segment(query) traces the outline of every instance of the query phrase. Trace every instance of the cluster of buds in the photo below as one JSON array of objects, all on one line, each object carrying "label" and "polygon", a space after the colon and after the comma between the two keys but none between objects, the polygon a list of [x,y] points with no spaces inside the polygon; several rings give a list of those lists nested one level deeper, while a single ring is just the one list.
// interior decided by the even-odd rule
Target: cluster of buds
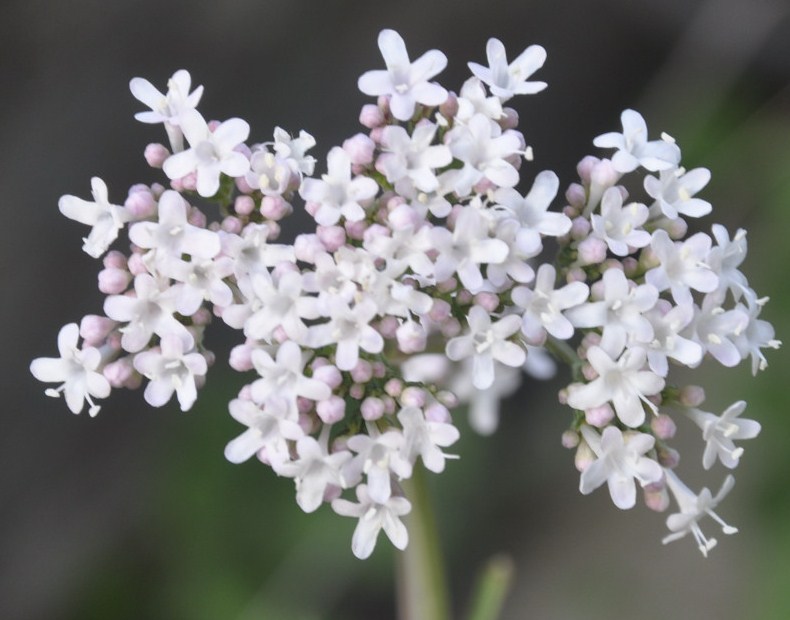
[{"label": "cluster of buds", "polygon": [[[676,429],[669,412],[683,412],[703,431],[705,468],[718,460],[733,469],[743,450],[732,441],[756,436],[760,424],[739,418],[745,403],[736,403],[719,416],[701,410],[702,390],[670,384],[670,362],[693,368],[710,358],[730,367],[751,356],[755,370],[766,365],[761,349],[778,346],[771,326],[758,317],[763,304],[738,269],[747,251],[743,230],[731,238],[722,226],[686,237],[686,219],[707,215],[712,206],[696,196],[710,178],[707,169],[681,169],[679,148],[669,136],[649,142],[644,119],[632,109],[622,114],[623,132],[598,136],[595,146],[616,150],[610,159],[585,157],[578,166],[580,182],[569,185],[562,211],[549,211],[561,184],[554,172],[539,172],[526,195],[517,190],[522,163],[533,159],[508,99],[541,91],[547,84],[529,79],[545,62],[545,49],[533,44],[509,64],[501,41],[487,42],[487,66],[469,62],[472,75],[456,95],[432,80],[448,63],[443,53],[433,49],[412,62],[400,35],[384,29],[377,40],[387,68],[361,75],[358,89],[378,100],[361,108],[360,122],[367,129],[328,151],[325,174],[314,178],[313,137],[301,130],[297,138],[277,127],[270,142],[248,143],[250,126],[240,118],[207,122],[197,109],[202,92],[183,69],[173,75],[164,94],[141,77],[130,81],[131,93],[152,110],[137,114],[138,121],[164,124],[170,146],[150,144],[145,159],[167,176],[170,185],[133,185],[123,205],[111,204],[105,183],[94,177],[91,202],[67,194],[58,203],[62,214],[91,227],[82,249],[103,262],[98,288],[106,295],[104,311],[63,327],[57,340],[61,358],[38,358],[30,366],[37,380],[60,384],[46,394],[64,397],[71,412],[96,414],[112,388],[144,388],[144,400],[156,407],[176,398],[182,410],[190,410],[215,356],[204,346],[204,332],[215,317],[244,335],[229,357],[231,368],[252,376],[228,408],[245,430],[226,445],[225,456],[236,464],[254,457],[295,482],[297,504],[308,513],[328,502],[337,514],[358,518],[351,549],[360,559],[371,555],[381,529],[398,549],[407,546],[408,533],[400,518],[412,508],[400,485],[419,466],[440,473],[459,434],[450,413],[465,402],[473,429],[487,435],[497,428],[499,400],[516,390],[524,372],[543,379],[554,374],[556,360],[569,364],[574,380],[559,397],[576,411],[562,443],[575,449],[583,494],[607,483],[616,507],[633,507],[638,481],[651,508],[665,510],[672,492],[680,509],[667,520],[671,540],[692,532],[704,554],[715,544],[698,527],[733,484],[729,477],[719,495],[694,494],[672,473],[678,456],[667,444]],[[315,232],[297,235],[291,244],[278,243],[280,220],[302,207],[316,220]],[[645,203],[631,202],[623,178],[644,170]],[[124,228],[132,247],[128,255],[110,248]],[[210,222],[206,207],[218,208],[222,218]]]}]

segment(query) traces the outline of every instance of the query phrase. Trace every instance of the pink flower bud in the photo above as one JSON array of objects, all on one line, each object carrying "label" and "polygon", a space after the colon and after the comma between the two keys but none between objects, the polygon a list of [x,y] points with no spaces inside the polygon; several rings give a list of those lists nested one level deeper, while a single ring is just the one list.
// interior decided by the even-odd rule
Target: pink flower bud
[{"label": "pink flower bud", "polygon": [[153,168],[160,169],[165,161],[171,154],[169,150],[164,145],[157,143],[151,143],[146,146],[144,153],[144,157],[149,166]]},{"label": "pink flower bud", "polygon": [[431,320],[440,323],[447,319],[451,313],[451,305],[443,299],[433,299],[433,303],[428,315]]},{"label": "pink flower bud", "polygon": [[606,259],[607,253],[607,244],[602,240],[596,237],[588,237],[579,243],[578,248],[578,257],[580,262],[584,265],[600,264]]},{"label": "pink flower bud", "polygon": [[351,369],[350,373],[353,380],[358,383],[366,383],[370,381],[373,375],[373,371],[371,363],[365,360],[359,359],[355,367]]},{"label": "pink flower bud", "polygon": [[362,107],[359,118],[359,122],[364,126],[370,129],[372,129],[385,123],[385,117],[383,112],[377,105],[371,104],[367,104]]},{"label": "pink flower bud", "polygon": [[581,240],[588,236],[591,228],[590,222],[587,218],[581,217],[577,217],[572,220],[572,225],[570,235],[574,240]]},{"label": "pink flower bud", "polygon": [[319,239],[323,244],[328,252],[334,252],[345,244],[346,240],[346,233],[343,227],[338,225],[328,226],[322,226],[318,225],[316,229],[316,233]]},{"label": "pink flower bud", "polygon": [[260,211],[263,216],[269,220],[278,221],[291,214],[293,210],[293,206],[280,196],[264,196],[261,201]]},{"label": "pink flower bud", "polygon": [[245,343],[232,348],[229,357],[229,365],[238,372],[245,372],[252,369],[254,367],[251,359],[252,347]]},{"label": "pink flower bud", "polygon": [[567,430],[562,433],[561,438],[561,444],[564,448],[568,449],[572,449],[577,447],[580,442],[580,438],[578,432],[571,430]]},{"label": "pink flower bud", "polygon": [[313,374],[313,378],[325,384],[334,390],[342,384],[343,380],[340,370],[335,365],[327,364],[314,369]]},{"label": "pink flower bud", "polygon": [[402,390],[399,401],[405,406],[422,408],[425,404],[427,400],[427,395],[425,390],[413,386],[409,386]]},{"label": "pink flower bud", "polygon": [[675,468],[678,464],[680,459],[680,456],[677,450],[665,446],[663,447],[659,447],[657,451],[658,458],[658,462],[664,467],[671,469]]},{"label": "pink flower bud", "polygon": [[586,155],[577,165],[576,169],[580,178],[584,184],[589,184],[591,179],[592,170],[600,161],[600,159],[591,155]]},{"label": "pink flower bud", "polygon": [[127,264],[130,273],[134,276],[139,275],[144,273],[148,273],[147,268],[143,261],[142,253],[139,250],[135,252],[129,257]]},{"label": "pink flower bud", "polygon": [[333,395],[329,399],[320,401],[316,405],[316,411],[318,415],[325,424],[333,424],[344,418],[346,404],[344,399],[340,398],[339,396]]},{"label": "pink flower bud", "polygon": [[437,402],[434,402],[425,409],[425,416],[427,421],[441,423],[451,423],[452,419],[449,410],[443,405]]},{"label": "pink flower bud", "polygon": [[352,164],[363,166],[370,164],[373,160],[375,148],[375,143],[365,134],[359,133],[345,140],[342,146],[343,150],[349,155]]},{"label": "pink flower bud", "polygon": [[221,225],[221,229],[227,232],[235,234],[239,234],[243,227],[241,220],[237,217],[229,215],[223,219]]},{"label": "pink flower bud", "polygon": [[700,386],[692,385],[684,386],[680,391],[679,400],[681,404],[687,407],[697,407],[703,404],[706,397],[704,389]]},{"label": "pink flower bud", "polygon": [[490,313],[494,312],[497,308],[499,306],[500,300],[497,294],[489,292],[482,292],[475,295],[473,299],[474,303],[480,306]]},{"label": "pink flower bud", "polygon": [[410,354],[420,352],[424,350],[427,344],[427,334],[423,328],[415,321],[406,321],[395,331],[399,349],[404,353]]},{"label": "pink flower bud", "polygon": [[349,389],[349,395],[353,398],[357,400],[361,400],[365,394],[365,390],[364,386],[356,383],[353,383]]},{"label": "pink flower bud", "polygon": [[439,107],[439,113],[445,118],[449,120],[454,118],[458,111],[458,102],[457,95],[450,91],[447,98]]},{"label": "pink flower bud", "polygon": [[580,184],[576,183],[571,183],[565,193],[565,198],[571,206],[581,209],[585,204],[587,197],[584,187]]},{"label": "pink flower bud", "polygon": [[104,366],[102,373],[113,388],[118,388],[125,387],[132,377],[136,372],[133,367],[131,356],[128,356],[109,363]]},{"label": "pink flower bud", "polygon": [[237,196],[234,202],[234,209],[237,214],[245,216],[251,214],[255,209],[255,202],[251,196],[245,195]]},{"label": "pink flower bud", "polygon": [[99,272],[98,277],[98,287],[101,292],[108,295],[115,295],[123,293],[127,288],[132,278],[132,274],[123,269],[108,268]]},{"label": "pink flower bud", "polygon": [[583,441],[578,444],[574,460],[574,465],[579,472],[583,472],[590,465],[596,460],[595,454],[586,442]]},{"label": "pink flower bud", "polygon": [[367,227],[367,223],[363,220],[355,222],[346,221],[345,224],[346,231],[349,237],[355,240],[361,240],[364,238],[364,234]]},{"label": "pink flower bud", "polygon": [[97,315],[85,315],[80,323],[79,334],[85,340],[84,345],[91,346],[97,346],[104,342],[107,336],[114,328],[116,324],[114,321],[106,317]]},{"label": "pink flower bud", "polygon": [[506,106],[503,110],[503,115],[497,122],[503,130],[512,130],[518,128],[519,118],[519,113],[514,109]]},{"label": "pink flower bud", "polygon": [[383,401],[376,397],[367,397],[362,403],[360,409],[362,417],[368,421],[373,421],[382,417],[385,410],[385,406]]},{"label": "pink flower bud", "polygon": [[585,420],[590,425],[598,428],[602,428],[607,425],[613,420],[615,415],[613,410],[609,403],[606,403],[602,405],[585,410]]},{"label": "pink flower bud", "polygon": [[396,398],[400,395],[403,389],[403,384],[401,380],[393,378],[393,379],[388,380],[384,387],[384,391],[390,396]]},{"label": "pink flower bud", "polygon": [[455,318],[451,318],[441,324],[440,329],[443,336],[450,338],[457,336],[461,331],[461,325],[459,321]]},{"label": "pink flower bud", "polygon": [[316,234],[299,234],[294,241],[294,251],[296,259],[307,263],[314,264],[316,255],[327,250]]},{"label": "pink flower bud", "polygon": [[656,437],[663,440],[670,439],[676,434],[676,425],[672,418],[666,414],[659,414],[659,415],[652,417],[650,423],[651,429]]},{"label": "pink flower bud", "polygon": [[644,493],[644,503],[649,509],[658,512],[664,512],[669,506],[670,500],[668,491],[664,488],[656,490],[649,489],[645,486]]},{"label": "pink flower bud", "polygon": [[377,331],[386,339],[391,339],[395,338],[398,329],[400,325],[397,319],[394,316],[388,315],[381,319],[377,327]]},{"label": "pink flower bud", "polygon": [[130,190],[124,205],[134,220],[142,220],[156,215],[158,210],[157,202],[149,188],[146,186],[136,186]]}]

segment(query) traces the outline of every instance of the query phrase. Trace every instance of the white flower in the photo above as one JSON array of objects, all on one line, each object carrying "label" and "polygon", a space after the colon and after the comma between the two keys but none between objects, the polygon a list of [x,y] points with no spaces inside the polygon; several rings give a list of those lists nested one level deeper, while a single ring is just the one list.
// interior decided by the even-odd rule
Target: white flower
[{"label": "white flower", "polygon": [[418,455],[427,469],[435,473],[441,473],[445,466],[445,459],[449,457],[439,449],[443,447],[447,447],[455,443],[461,437],[458,429],[450,423],[431,421],[427,420],[422,410],[416,407],[405,407],[397,415],[398,421],[402,424],[405,443],[403,450],[405,457],[409,462],[414,463]]},{"label": "white flower", "polygon": [[382,135],[383,152],[378,158],[376,166],[386,177],[389,182],[394,184],[396,192],[404,196],[416,196],[415,189],[424,192],[433,192],[439,188],[439,182],[434,171],[450,164],[453,156],[446,145],[431,145],[438,127],[430,122],[419,123],[410,137],[403,127],[391,125],[384,128]]},{"label": "white flower", "polygon": [[206,299],[215,305],[222,308],[229,306],[233,300],[233,292],[225,280],[234,272],[233,260],[226,256],[221,256],[211,260],[194,259],[189,262],[173,258],[166,259],[159,265],[160,273],[179,282],[176,309],[182,315],[189,316],[196,312]]},{"label": "white flower", "polygon": [[[246,295],[250,313],[243,322],[245,335],[256,340],[270,341],[274,331],[278,326],[282,327],[288,337],[300,343],[307,337],[308,329],[303,319],[316,319],[319,315],[316,298],[303,295],[303,276],[297,271],[288,271],[282,275],[275,284],[268,275],[256,274],[250,278],[252,289],[251,294]],[[228,318],[223,312],[223,318],[234,320],[234,313],[239,310],[232,310]],[[233,328],[238,323],[229,323]]]},{"label": "white flower", "polygon": [[178,336],[182,340],[185,351],[194,347],[194,340],[187,328],[173,316],[177,302],[178,290],[172,287],[164,288],[164,283],[159,281],[149,274],[143,273],[136,276],[134,282],[135,295],[113,295],[106,298],[104,305],[104,312],[110,318],[116,321],[128,323],[120,329],[122,335],[121,344],[124,350],[134,354],[146,347],[154,333],[162,339],[170,334]]},{"label": "white flower", "polygon": [[648,141],[646,124],[643,117],[636,111],[628,109],[622,113],[621,118],[623,133],[612,132],[600,135],[593,140],[594,145],[601,148],[614,148],[618,149],[612,158],[612,164],[617,172],[624,173],[633,171],[640,165],[650,171],[666,170],[676,167],[680,160],[680,150],[674,143],[664,140]]},{"label": "white flower", "polygon": [[289,185],[294,172],[288,164],[264,147],[253,152],[250,161],[250,168],[244,177],[251,188],[260,190],[264,195],[275,196],[283,194]]},{"label": "white flower", "polygon": [[541,45],[532,45],[525,49],[512,63],[508,64],[504,45],[497,38],[492,38],[487,41],[486,53],[489,66],[485,67],[472,61],[467,64],[475,76],[490,86],[491,92],[504,101],[518,94],[535,94],[546,88],[547,83],[539,81],[527,81],[532,74],[543,66],[546,59],[546,51]]},{"label": "white flower", "polygon": [[65,216],[86,225],[92,226],[92,230],[87,237],[83,239],[83,250],[93,258],[97,258],[103,254],[117,237],[119,231],[131,218],[130,214],[124,207],[109,203],[107,186],[99,177],[92,177],[91,182],[93,202],[87,201],[72,195],[65,195],[61,197],[58,204],[60,212]]},{"label": "white flower", "polygon": [[667,469],[666,474],[667,485],[672,492],[681,511],[668,516],[666,523],[668,528],[673,532],[662,540],[663,544],[677,540],[691,533],[694,537],[700,551],[706,558],[708,553],[717,543],[716,539],[705,537],[697,523],[706,516],[709,516],[721,525],[723,533],[729,535],[737,533],[737,528],[730,526],[723,521],[713,510],[732,489],[735,481],[732,475],[727,476],[719,492],[713,497],[708,488],[703,488],[699,495],[695,495],[672,471]]},{"label": "white flower", "polygon": [[434,275],[438,281],[443,281],[457,273],[463,286],[472,292],[477,292],[483,287],[484,281],[479,265],[483,263],[503,263],[507,257],[508,247],[502,240],[489,238],[487,225],[478,209],[469,206],[463,207],[456,220],[453,233],[438,225],[427,232],[438,254],[434,270]]},{"label": "white flower", "polygon": [[411,511],[411,504],[405,497],[395,496],[390,497],[385,503],[377,503],[371,498],[365,484],[361,484],[356,487],[357,504],[341,498],[333,500],[332,507],[337,514],[344,516],[357,517],[359,521],[355,529],[352,539],[352,551],[357,558],[366,559],[371,555],[375,547],[379,532],[383,529],[394,546],[399,549],[405,549],[408,543],[408,531],[399,518]]},{"label": "white flower", "polygon": [[676,219],[679,214],[689,217],[701,217],[711,212],[712,207],[709,202],[692,197],[706,186],[710,179],[710,171],[705,168],[697,168],[687,172],[682,168],[661,170],[658,177],[647,175],[644,180],[645,191],[655,200],[654,206],[669,219]]},{"label": "white flower", "polygon": [[627,426],[635,428],[644,423],[645,417],[643,403],[655,412],[656,408],[646,397],[660,392],[665,386],[664,379],[649,371],[643,370],[646,358],[646,350],[641,347],[627,348],[616,361],[599,346],[591,346],[587,353],[588,361],[599,377],[586,384],[571,384],[568,389],[568,404],[575,409],[584,410],[599,406],[611,401],[618,418]]},{"label": "white flower", "polygon": [[274,398],[287,403],[290,413],[296,412],[297,396],[316,401],[327,400],[331,395],[331,390],[327,384],[304,375],[305,360],[300,347],[294,342],[289,340],[284,342],[277,350],[275,359],[263,349],[255,349],[252,353],[252,362],[260,377],[251,384],[251,395],[257,403],[265,405],[270,399]]},{"label": "white flower", "polygon": [[645,276],[646,282],[656,287],[660,292],[670,288],[676,303],[687,303],[691,301],[690,288],[706,294],[717,289],[719,282],[718,277],[706,263],[711,247],[711,238],[704,233],[697,233],[682,242],[673,242],[665,230],[659,229],[653,233],[651,247],[660,264],[647,272]]},{"label": "white flower", "polygon": [[481,81],[475,76],[466,80],[461,89],[457,99],[458,105],[458,110],[455,116],[455,122],[462,123],[466,123],[474,115],[479,113],[493,120],[499,120],[503,115],[502,105],[500,99],[496,96],[492,96],[488,97]]},{"label": "white flower", "polygon": [[528,341],[534,344],[541,342],[546,332],[559,339],[568,339],[574,334],[574,325],[562,312],[584,303],[589,295],[589,287],[581,282],[573,282],[555,290],[556,270],[551,264],[544,263],[538,269],[533,291],[526,287],[517,287],[512,290],[512,299],[514,304],[524,309],[521,328]]},{"label": "white flower", "polygon": [[335,363],[340,370],[350,370],[355,367],[359,359],[359,350],[361,349],[369,353],[381,353],[385,342],[380,334],[370,324],[372,320],[377,314],[376,303],[369,298],[364,298],[351,308],[341,299],[335,299],[335,303],[330,304],[330,322],[312,327],[308,339],[311,346],[320,347],[336,343]]},{"label": "white flower", "polygon": [[660,376],[666,377],[668,372],[668,358],[672,358],[689,367],[696,367],[701,361],[704,354],[704,349],[700,344],[681,335],[681,331],[693,321],[695,313],[694,304],[681,304],[673,307],[667,300],[659,300],[656,306],[645,314],[645,318],[650,321],[653,329],[653,339],[648,343],[647,354],[648,362],[651,370]]},{"label": "white flower", "polygon": [[233,463],[242,463],[262,449],[266,447],[266,455],[270,462],[283,462],[289,460],[287,440],[297,441],[305,434],[295,419],[296,411],[291,409],[284,400],[271,397],[265,406],[261,406],[250,400],[234,399],[229,403],[229,412],[235,420],[248,427],[243,433],[228,443],[224,453],[227,460]]},{"label": "white flower", "polygon": [[235,150],[240,145],[246,141],[249,135],[250,128],[247,122],[238,118],[233,118],[220,123],[213,132],[198,111],[192,110],[182,116],[180,126],[191,148],[171,155],[163,164],[163,170],[169,179],[179,179],[191,173],[196,173],[198,194],[205,197],[211,197],[219,190],[221,173],[235,178],[244,175],[249,169],[249,161],[245,155]]},{"label": "white flower", "polygon": [[470,357],[474,359],[474,374],[473,383],[477,389],[486,389],[492,385],[495,377],[494,362],[498,361],[508,366],[519,367],[525,362],[526,354],[523,348],[508,339],[520,330],[521,318],[516,315],[509,315],[492,324],[491,317],[482,307],[475,305],[470,309],[468,314],[469,332],[448,341],[445,349],[447,357],[455,362]]},{"label": "white flower", "polygon": [[310,436],[303,436],[296,441],[296,449],[298,458],[290,462],[272,463],[273,468],[279,475],[294,478],[297,491],[296,497],[297,503],[304,512],[310,513],[315,511],[322,503],[328,486],[343,487],[343,480],[340,473],[343,466],[352,456],[351,452],[345,450],[329,454],[326,447],[329,426],[325,426],[319,441]]},{"label": "white flower", "polygon": [[70,323],[61,328],[58,337],[58,348],[61,358],[36,358],[30,365],[30,371],[37,380],[48,383],[63,383],[57,388],[48,388],[45,393],[49,396],[57,397],[63,392],[68,407],[74,414],[81,413],[85,400],[90,405],[89,413],[93,418],[101,408],[94,403],[91,397],[106,398],[112,390],[109,382],[97,369],[101,362],[101,353],[94,347],[78,349],[79,329],[77,323]]},{"label": "white flower", "polygon": [[733,440],[751,439],[757,436],[761,429],[761,425],[756,421],[748,419],[742,419],[738,417],[746,408],[746,401],[737,401],[731,405],[719,416],[693,408],[686,410],[687,414],[703,432],[703,438],[706,442],[705,450],[703,456],[703,465],[705,469],[710,469],[718,458],[724,466],[730,469],[737,467],[740,458],[743,453],[743,448],[736,448]]},{"label": "white flower", "polygon": [[738,268],[746,257],[747,251],[746,230],[738,229],[731,240],[726,228],[719,224],[714,224],[711,229],[717,245],[710,250],[707,261],[710,267],[719,276],[719,291],[729,290],[736,301],[744,294],[749,295],[750,291],[746,277]]},{"label": "white flower", "polygon": [[353,486],[360,480],[362,472],[366,474],[368,491],[372,500],[380,504],[384,504],[390,499],[392,491],[390,479],[391,474],[397,475],[399,479],[411,478],[412,470],[412,464],[401,454],[405,444],[403,433],[393,429],[384,433],[371,435],[360,434],[350,437],[346,443],[349,449],[357,453],[345,466],[343,472],[343,478],[348,486]]},{"label": "white flower", "polygon": [[153,406],[160,407],[167,403],[175,391],[182,411],[190,409],[197,397],[196,377],[203,377],[207,371],[207,364],[204,356],[196,352],[185,352],[184,343],[178,336],[168,335],[161,339],[160,347],[138,353],[133,360],[134,368],[150,380],[144,392],[145,400]]},{"label": "white flower", "polygon": [[705,295],[701,306],[688,330],[693,333],[695,338],[703,347],[705,351],[726,367],[734,367],[742,361],[741,353],[735,343],[739,336],[747,327],[749,323],[749,316],[740,304],[733,309],[725,311],[721,306],[722,298],[719,294],[713,294]]},{"label": "white flower", "polygon": [[404,41],[397,32],[387,29],[380,31],[378,45],[385,62],[387,69],[368,71],[358,79],[358,88],[362,93],[372,96],[390,95],[390,108],[394,117],[399,120],[408,121],[414,113],[415,104],[419,103],[429,106],[438,106],[447,99],[448,93],[443,87],[427,81],[443,70],[447,64],[447,57],[439,50],[430,50],[412,63],[409,59]]},{"label": "white flower", "polygon": [[292,169],[296,173],[300,176],[305,175],[309,176],[313,174],[316,161],[314,157],[306,154],[308,150],[315,146],[316,142],[314,136],[301,129],[297,138],[293,138],[286,131],[277,126],[274,131],[274,139],[273,148],[275,152],[279,157],[284,159]]},{"label": "white flower", "polygon": [[333,147],[327,156],[327,164],[328,172],[322,176],[321,180],[309,178],[303,180],[300,190],[300,194],[304,200],[317,204],[318,208],[314,216],[317,223],[323,226],[330,226],[336,224],[341,216],[350,221],[359,221],[365,219],[365,212],[360,202],[374,197],[378,191],[378,185],[373,179],[363,176],[358,176],[352,179],[350,156],[340,147]]},{"label": "white flower", "polygon": [[203,87],[199,86],[190,94],[191,76],[186,70],[178,70],[168,81],[168,93],[164,94],[154,87],[148,80],[137,77],[130,81],[130,90],[135,98],[151,108],[151,110],[137,113],[134,117],[139,121],[152,124],[164,122],[173,150],[179,152],[182,148],[182,133],[180,127],[182,117],[190,111],[195,109],[198,104],[203,92]]},{"label": "white flower", "polygon": [[137,222],[129,230],[130,240],[141,248],[153,250],[158,260],[161,256],[179,258],[184,254],[205,259],[210,259],[219,254],[221,247],[219,236],[215,232],[192,225],[188,221],[189,205],[177,191],[167,190],[162,195],[158,204],[158,222]]},{"label": "white flower", "polygon": [[583,470],[580,480],[580,492],[587,495],[606,482],[613,502],[619,509],[630,509],[635,505],[636,493],[635,479],[642,486],[659,481],[663,475],[662,467],[654,460],[643,456],[654,447],[654,437],[643,433],[629,432],[624,435],[617,427],[607,426],[600,436],[589,426],[583,425],[580,429],[585,440],[597,458]]},{"label": "white flower", "polygon": [[737,335],[734,341],[742,359],[751,356],[752,374],[756,375],[758,371],[767,368],[767,361],[761,349],[765,348],[778,349],[782,343],[775,338],[775,330],[772,324],[767,321],[758,318],[762,308],[767,299],[762,299],[752,303],[746,310],[742,304],[738,304],[735,309],[744,312],[748,317],[749,321],[747,327]]},{"label": "white flower", "polygon": [[591,219],[594,236],[605,241],[610,251],[616,255],[622,257],[626,256],[631,252],[630,248],[643,248],[651,243],[651,234],[640,228],[647,220],[650,211],[645,205],[634,202],[623,206],[623,196],[618,187],[611,187],[604,192],[600,208],[602,214],[592,214]]},{"label": "white flower", "polygon": [[454,157],[465,163],[461,170],[450,170],[445,173],[451,178],[456,192],[460,197],[469,195],[473,186],[484,178],[501,187],[514,187],[519,181],[518,170],[505,158],[520,153],[522,146],[521,139],[513,132],[502,132],[500,126],[483,114],[475,114],[466,125],[457,125],[444,137]]}]

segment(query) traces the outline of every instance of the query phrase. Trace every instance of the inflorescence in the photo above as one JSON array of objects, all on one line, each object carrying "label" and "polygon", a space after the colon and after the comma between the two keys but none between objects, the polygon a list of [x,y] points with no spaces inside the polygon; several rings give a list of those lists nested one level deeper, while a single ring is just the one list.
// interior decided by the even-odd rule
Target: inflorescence
[{"label": "inflorescence", "polygon": [[[45,393],[64,397],[71,412],[96,415],[112,388],[144,388],[144,400],[158,408],[175,397],[183,411],[192,407],[214,356],[204,345],[204,332],[215,316],[245,337],[232,351],[229,365],[252,379],[229,404],[230,415],[246,429],[226,445],[225,457],[236,464],[254,457],[296,483],[296,503],[308,513],[328,502],[337,514],[358,518],[351,549],[360,559],[370,556],[382,529],[399,550],[407,545],[408,533],[400,518],[412,508],[400,485],[418,464],[441,473],[459,436],[450,412],[466,402],[472,428],[486,435],[498,426],[498,401],[515,391],[524,372],[543,379],[554,374],[555,360],[569,366],[573,381],[559,395],[575,412],[562,444],[575,450],[582,494],[606,484],[617,508],[633,508],[639,483],[648,507],[666,511],[673,495],[678,510],[667,518],[666,543],[691,533],[705,556],[717,541],[702,534],[698,521],[709,515],[729,534],[736,532],[713,511],[735,482],[729,475],[716,496],[706,488],[696,495],[673,472],[679,456],[669,444],[683,415],[703,431],[703,466],[736,467],[744,450],[734,442],[757,436],[758,422],[740,417],[746,403],[736,402],[719,415],[703,410],[703,389],[672,384],[672,367],[695,368],[712,359],[729,368],[750,357],[754,373],[767,365],[761,349],[777,347],[773,327],[758,317],[765,302],[750,287],[739,267],[746,256],[746,233],[714,224],[711,233],[687,234],[687,219],[709,215],[712,205],[697,195],[711,179],[707,168],[683,169],[680,149],[669,135],[650,141],[644,119],[634,109],[622,112],[622,130],[598,136],[593,143],[610,155],[586,156],[578,163],[579,180],[566,188],[562,211],[550,211],[561,181],[552,171],[539,171],[526,195],[517,190],[522,165],[533,158],[513,109],[503,105],[515,95],[539,93],[547,84],[529,79],[545,63],[546,50],[533,44],[509,64],[501,41],[489,39],[486,66],[470,62],[471,76],[456,95],[431,80],[446,67],[446,55],[433,49],[412,62],[398,33],[384,29],[377,40],[387,68],[362,74],[357,87],[378,101],[363,106],[359,121],[367,129],[328,151],[325,174],[314,176],[313,137],[302,130],[296,138],[277,127],[270,142],[248,143],[250,127],[242,118],[207,122],[196,108],[203,92],[184,69],[173,74],[165,94],[141,77],[130,81],[131,94],[152,109],[135,115],[143,123],[164,123],[170,147],[153,143],[144,150],[147,163],[165,173],[170,184],[133,185],[123,205],[112,204],[104,181],[92,178],[92,201],[64,195],[58,205],[64,215],[90,227],[82,250],[104,262],[97,284],[106,297],[103,316],[89,315],[60,329],[57,358],[38,358],[30,366],[36,379],[61,385]],[[315,232],[297,235],[291,244],[277,243],[281,220],[296,208],[304,208],[316,222]],[[110,248],[124,228],[132,245],[128,254]],[[216,205],[223,219],[209,222],[204,205]],[[628,188],[645,190],[641,201],[631,199]]]}]

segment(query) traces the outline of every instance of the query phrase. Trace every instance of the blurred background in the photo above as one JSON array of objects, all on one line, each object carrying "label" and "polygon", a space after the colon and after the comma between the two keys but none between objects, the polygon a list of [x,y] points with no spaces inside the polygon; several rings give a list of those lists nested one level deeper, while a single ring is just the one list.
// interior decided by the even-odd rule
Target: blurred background
[{"label": "blurred background", "polygon": [[[175,69],[187,68],[206,89],[200,110],[217,120],[239,115],[251,123],[253,140],[268,140],[275,125],[314,134],[320,163],[329,148],[360,130],[356,117],[366,98],[354,88],[361,72],[382,66],[375,39],[383,26],[399,30],[414,58],[431,47],[444,50],[450,61],[440,83],[456,91],[468,74],[466,61],[485,61],[485,40],[496,35],[514,56],[532,42],[547,47],[548,60],[538,77],[550,84],[542,95],[514,100],[536,159],[524,178],[549,167],[567,184],[595,135],[618,128],[621,109],[638,108],[656,137],[663,130],[678,138],[687,168],[706,165],[714,176],[703,196],[714,204],[714,214],[698,225],[705,230],[715,221],[749,230],[750,253],[744,268],[755,290],[772,298],[763,314],[786,341],[789,333],[790,193],[790,4],[784,0],[544,0],[360,1],[240,0],[4,0],[0,8],[0,185],[7,220],[0,229],[2,409],[0,413],[0,619],[335,620],[394,619],[393,551],[383,536],[372,559],[361,563],[349,551],[354,522],[325,508],[306,516],[295,504],[292,484],[255,462],[234,467],[221,456],[225,443],[241,431],[226,409],[244,379],[224,368],[233,337],[218,324],[209,337],[219,359],[197,406],[185,414],[172,405],[156,411],[145,405],[141,393],[113,395],[96,419],[72,416],[62,402],[47,398],[27,370],[32,357],[55,355],[59,327],[103,307],[94,280],[100,266],[80,250],[83,227],[60,216],[56,204],[62,193],[90,196],[90,177],[101,176],[119,203],[132,183],[161,181],[141,157],[146,143],[165,140],[160,127],[137,124],[132,115],[143,108],[127,91],[130,77],[143,76],[162,88]],[[718,412],[742,397],[750,402],[745,415],[763,423],[761,438],[747,444],[735,487],[719,513],[742,532],[726,538],[709,521],[703,528],[721,542],[706,561],[688,539],[663,547],[664,517],[642,507],[623,513],[613,507],[604,489],[582,498],[571,454],[559,446],[570,412],[555,401],[565,376],[550,384],[528,383],[507,402],[500,431],[491,438],[475,437],[459,415],[461,458],[432,480],[456,617],[462,617],[476,571],[493,553],[506,552],[515,560],[515,579],[503,618],[575,619],[609,618],[784,619],[790,616],[790,539],[788,351],[768,351],[770,369],[754,379],[745,365],[732,371],[711,365],[688,379],[707,386],[709,410]],[[696,429],[680,424],[681,475],[695,487],[718,489],[726,472],[719,467],[702,477],[699,465],[702,444]]]}]

